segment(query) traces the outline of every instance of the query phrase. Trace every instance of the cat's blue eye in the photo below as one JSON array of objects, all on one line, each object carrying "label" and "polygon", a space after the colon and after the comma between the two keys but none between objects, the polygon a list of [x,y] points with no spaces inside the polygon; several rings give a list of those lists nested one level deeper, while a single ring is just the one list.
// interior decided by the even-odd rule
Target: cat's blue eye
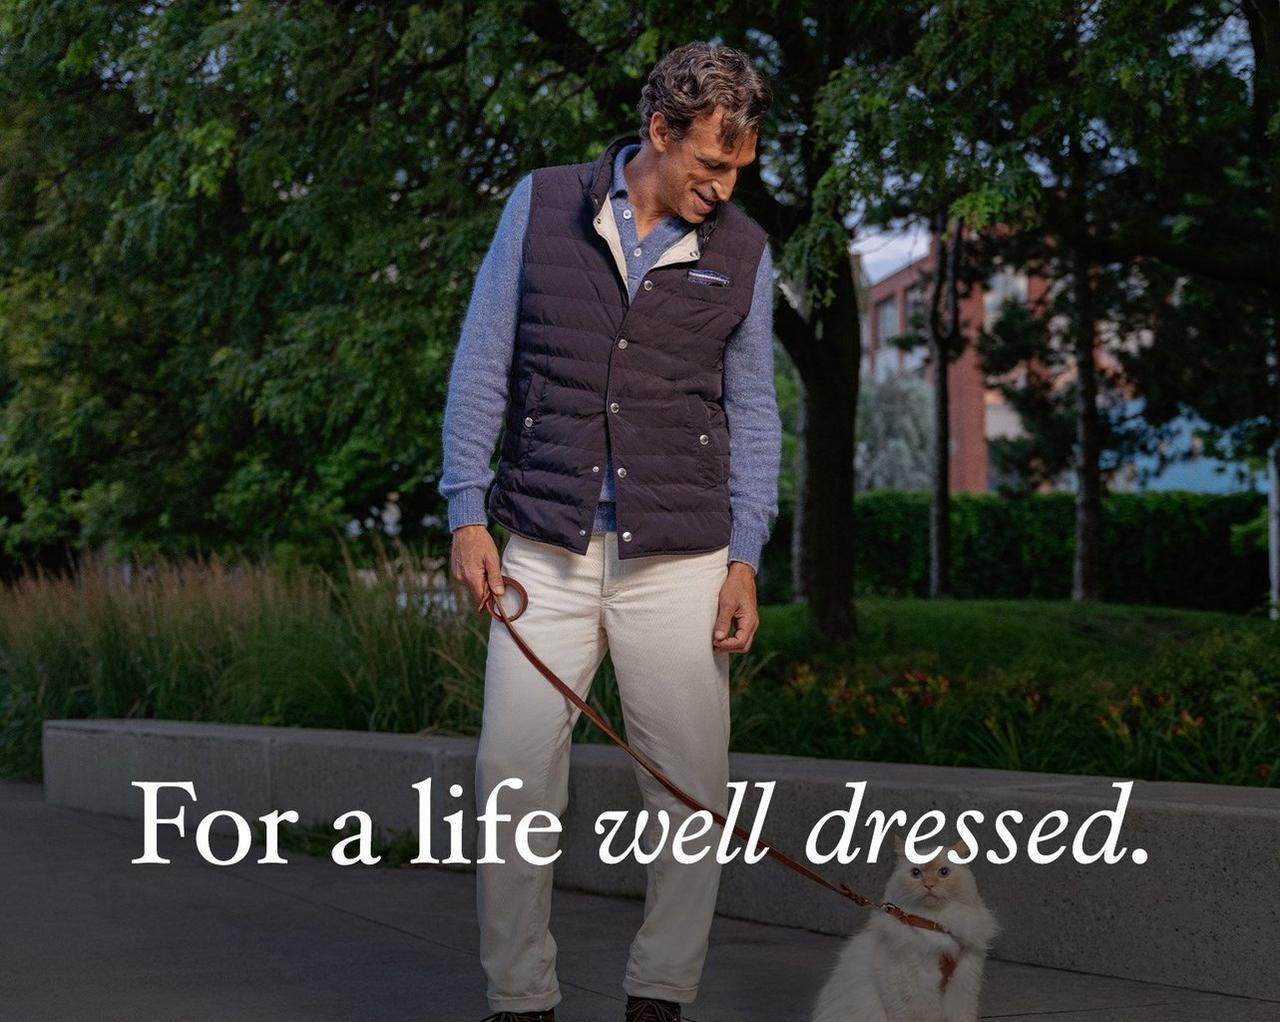
[{"label": "cat's blue eye", "polygon": [[921,869],[917,867],[912,868],[911,875],[916,878],[921,877],[922,873]]},{"label": "cat's blue eye", "polygon": [[939,876],[945,877],[948,876],[950,871],[948,867],[942,867],[938,870]]}]

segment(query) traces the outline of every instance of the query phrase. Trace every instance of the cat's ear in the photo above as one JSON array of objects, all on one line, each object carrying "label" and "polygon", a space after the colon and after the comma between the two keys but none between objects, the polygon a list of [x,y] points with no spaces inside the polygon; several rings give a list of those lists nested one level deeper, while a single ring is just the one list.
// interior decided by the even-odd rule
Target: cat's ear
[{"label": "cat's ear", "polygon": [[894,838],[895,849],[899,861],[905,859],[905,843],[901,835],[895,833]]},{"label": "cat's ear", "polygon": [[950,846],[951,850],[955,851],[957,858],[966,859],[971,853],[971,849],[967,842],[962,838]]}]

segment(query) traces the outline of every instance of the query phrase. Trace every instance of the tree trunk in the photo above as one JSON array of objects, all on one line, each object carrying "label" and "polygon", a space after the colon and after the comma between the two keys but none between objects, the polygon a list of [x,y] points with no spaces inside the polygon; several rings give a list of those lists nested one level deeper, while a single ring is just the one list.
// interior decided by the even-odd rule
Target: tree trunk
[{"label": "tree trunk", "polygon": [[1268,556],[1270,588],[1269,593],[1269,616],[1273,621],[1280,617],[1280,438],[1274,438],[1268,449],[1267,463],[1268,471]]},{"label": "tree trunk", "polygon": [[1076,310],[1074,325],[1077,379],[1076,400],[1077,479],[1075,552],[1073,568],[1072,600],[1077,601],[1096,601],[1101,599],[1099,567],[1101,524],[1100,428],[1097,404],[1097,383],[1095,359],[1095,331],[1094,298],[1090,261],[1082,251],[1074,250],[1073,282]]},{"label": "tree trunk", "polygon": [[[1254,0],[1243,5],[1255,60],[1253,133],[1262,162],[1272,183],[1269,206],[1269,232],[1273,240],[1272,251],[1280,242],[1280,188],[1274,184],[1280,177],[1280,148],[1272,129],[1273,119],[1280,104],[1280,4],[1272,0]],[[1271,325],[1268,373],[1272,399],[1271,425],[1272,440],[1267,449],[1268,497],[1269,617],[1274,620],[1280,618],[1280,293],[1273,287],[1270,291]]]},{"label": "tree trunk", "polygon": [[[929,355],[933,369],[933,382],[935,435],[933,481],[930,510],[930,566],[929,595],[934,598],[951,596],[950,573],[951,548],[949,467],[950,463],[949,384],[949,369],[959,337],[958,283],[958,262],[962,219],[956,218],[951,222],[948,238],[948,219],[944,210],[935,213],[933,226],[936,248],[935,268],[929,319]],[[947,308],[945,318],[942,311],[944,300]]]},{"label": "tree trunk", "polygon": [[1269,588],[1269,617],[1273,620],[1280,619],[1280,296],[1273,296],[1267,362],[1268,382],[1271,401],[1271,424],[1272,438],[1267,450],[1268,500],[1267,505]]},{"label": "tree trunk", "polygon": [[801,576],[806,582],[804,594],[814,621],[824,638],[838,642],[851,638],[856,629],[853,599],[854,556],[853,505],[854,490],[852,465],[854,454],[851,395],[840,392],[840,387],[810,380],[805,383],[806,413],[806,442],[804,448],[804,483],[797,493],[803,525],[797,540]]},{"label": "tree trunk", "polygon": [[950,595],[950,529],[949,524],[950,506],[949,467],[950,461],[949,394],[946,363],[939,358],[940,346],[936,338],[930,343],[934,369],[934,399],[935,441],[933,482],[930,512],[930,580],[929,595],[934,598]]},{"label": "tree trunk", "polygon": [[850,262],[846,253],[832,280],[833,300],[824,307],[814,305],[808,323],[784,299],[776,304],[775,323],[779,338],[796,368],[802,384],[803,428],[796,498],[793,573],[798,583],[796,597],[808,603],[812,620],[825,640],[839,644],[853,637],[857,629],[854,602],[854,451],[861,341],[857,299]]}]

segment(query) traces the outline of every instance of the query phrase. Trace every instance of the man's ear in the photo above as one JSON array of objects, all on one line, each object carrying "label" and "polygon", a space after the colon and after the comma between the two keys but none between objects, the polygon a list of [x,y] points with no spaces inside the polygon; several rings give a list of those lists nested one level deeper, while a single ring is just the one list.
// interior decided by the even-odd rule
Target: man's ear
[{"label": "man's ear", "polygon": [[669,126],[664,114],[660,111],[655,111],[650,118],[648,129],[649,139],[657,153],[665,152],[670,145]]}]

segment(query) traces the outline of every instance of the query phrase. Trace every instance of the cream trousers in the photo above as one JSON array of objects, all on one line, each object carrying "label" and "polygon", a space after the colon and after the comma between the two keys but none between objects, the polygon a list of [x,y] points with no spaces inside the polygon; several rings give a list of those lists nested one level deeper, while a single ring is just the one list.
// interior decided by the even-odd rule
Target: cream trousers
[{"label": "cream trousers", "polygon": [[[525,585],[530,605],[514,625],[535,653],[584,699],[607,650],[617,677],[627,740],[688,794],[724,814],[728,804],[729,653],[713,649],[712,638],[720,589],[727,576],[728,547],[700,554],[656,555],[619,560],[617,531],[594,533],[585,556],[513,533],[502,552],[502,571]],[[482,726],[476,764],[477,813],[483,811],[494,784],[518,776],[524,787],[497,792],[495,807],[515,821],[532,810],[547,810],[559,818],[567,806],[571,732],[580,712],[525,659],[500,620],[490,621]],[[536,1011],[554,1007],[561,999],[556,973],[556,943],[549,930],[553,865],[532,866],[514,849],[514,822],[495,826],[499,863],[477,863],[477,905],[488,1000],[493,1011]],[[714,846],[696,865],[671,859],[669,836],[662,853],[649,865],[643,921],[632,943],[622,985],[624,993],[688,1003],[696,998],[721,875],[714,848],[721,829],[716,825],[690,847]],[[692,812],[632,760],[650,821],[642,847],[650,852],[660,831],[655,813],[665,808],[671,819],[669,834]],[[528,836],[531,850],[543,856],[556,852],[559,835],[534,831]],[[626,848],[635,832],[631,816],[618,834],[617,848]],[[510,614],[518,609],[519,596],[509,589],[501,601]]]}]

